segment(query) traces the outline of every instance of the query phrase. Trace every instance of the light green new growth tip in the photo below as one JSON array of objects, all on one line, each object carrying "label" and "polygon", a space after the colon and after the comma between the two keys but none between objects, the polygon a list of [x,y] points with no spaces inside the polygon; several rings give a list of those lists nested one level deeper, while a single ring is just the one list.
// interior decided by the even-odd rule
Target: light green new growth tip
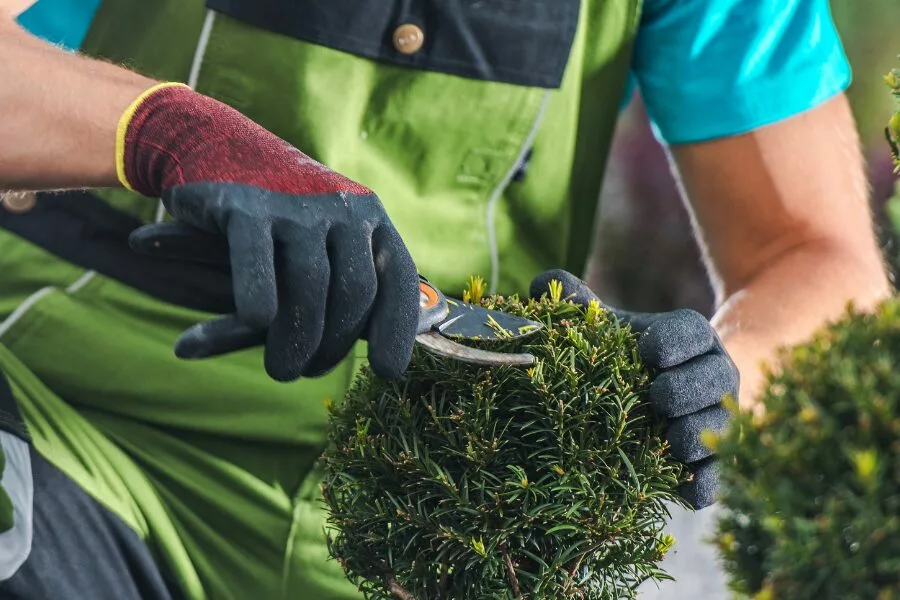
[{"label": "light green new growth tip", "polygon": [[[890,146],[894,165],[895,172],[900,173],[900,110],[897,110],[890,119],[885,131],[886,137]],[[900,105],[900,69],[894,68],[884,78],[885,82],[890,89],[892,93],[898,100],[898,105]]]},{"label": "light green new growth tip", "polygon": [[462,298],[463,302],[476,304],[480,303],[484,295],[487,290],[487,286],[485,280],[481,276],[473,275],[468,278],[466,286],[463,292]]}]

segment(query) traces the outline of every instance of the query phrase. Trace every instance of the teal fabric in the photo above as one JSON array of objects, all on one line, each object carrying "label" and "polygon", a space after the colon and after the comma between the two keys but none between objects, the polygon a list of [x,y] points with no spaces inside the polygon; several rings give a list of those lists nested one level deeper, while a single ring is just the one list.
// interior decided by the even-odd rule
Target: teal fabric
[{"label": "teal fabric", "polygon": [[632,67],[632,84],[639,88],[659,138],[670,144],[702,141],[746,132],[770,124],[812,108],[845,89],[851,82],[851,70],[832,17],[828,0],[645,0]]},{"label": "teal fabric", "polygon": [[41,38],[69,49],[75,49],[80,47],[101,0],[39,0],[33,5],[20,15],[18,21],[25,28]]}]

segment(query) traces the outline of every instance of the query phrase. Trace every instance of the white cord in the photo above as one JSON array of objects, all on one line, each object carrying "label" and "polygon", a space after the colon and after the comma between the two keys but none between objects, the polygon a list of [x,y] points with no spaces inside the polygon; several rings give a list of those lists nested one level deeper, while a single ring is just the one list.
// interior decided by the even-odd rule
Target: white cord
[{"label": "white cord", "polygon": [[486,212],[486,222],[491,263],[491,275],[489,283],[489,294],[495,294],[499,283],[499,251],[496,236],[495,214],[496,206],[504,192],[519,169],[523,166],[526,156],[531,149],[540,127],[545,112],[551,97],[551,91],[547,90],[545,94],[531,129],[526,137],[519,154],[509,171],[492,193],[488,202]]},{"label": "white cord", "polygon": [[[195,89],[197,84],[204,59],[213,28],[216,13],[208,8],[195,51],[187,83],[190,88]],[[155,221],[158,224],[164,220],[166,212],[163,202],[160,200],[157,206]]]}]

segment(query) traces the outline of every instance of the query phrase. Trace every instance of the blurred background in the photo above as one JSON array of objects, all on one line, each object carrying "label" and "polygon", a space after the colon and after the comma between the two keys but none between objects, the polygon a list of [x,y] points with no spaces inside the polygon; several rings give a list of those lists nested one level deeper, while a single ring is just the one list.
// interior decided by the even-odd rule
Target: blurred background
[{"label": "blurred background", "polygon": [[[663,150],[651,133],[640,98],[636,96],[618,126],[598,218],[596,250],[587,270],[589,280],[606,302],[634,310],[661,311],[679,307],[693,308],[708,316],[713,312],[713,295],[690,227],[689,218],[680,198]],[[900,245],[888,222],[885,203],[893,195],[895,178],[883,129],[894,110],[894,102],[882,78],[892,67],[900,67],[900,40],[895,25],[900,21],[900,0],[832,0],[832,11],[853,69],[853,81],[848,93],[859,128],[872,189],[872,207],[882,245],[894,269],[900,255]]]}]

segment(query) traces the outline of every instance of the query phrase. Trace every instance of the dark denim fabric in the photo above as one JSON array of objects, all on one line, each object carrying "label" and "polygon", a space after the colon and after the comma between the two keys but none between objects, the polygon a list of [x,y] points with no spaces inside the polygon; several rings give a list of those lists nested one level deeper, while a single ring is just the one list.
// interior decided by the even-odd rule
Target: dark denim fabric
[{"label": "dark denim fabric", "polygon": [[[559,88],[569,56],[580,12],[580,0],[207,0],[208,7],[254,26],[359,56],[387,63],[452,74],[470,78],[544,88]],[[424,31],[424,46],[411,56],[394,49],[392,38],[396,27],[407,23],[419,26]]]},{"label": "dark denim fabric", "polygon": [[192,309],[224,314],[235,310],[230,270],[227,266],[209,265],[166,260],[140,255],[131,250],[128,243],[128,235],[143,224],[132,216],[117,210],[84,190],[60,193],[40,193],[35,208],[25,213],[10,213],[0,208],[0,228],[5,229],[43,248],[72,263],[108,276],[160,300]]},{"label": "dark denim fabric", "polygon": [[0,600],[175,600],[175,596],[153,560],[149,550],[133,530],[107,509],[99,504],[58,469],[49,463],[32,448],[31,455],[34,490],[34,524],[32,549],[23,566],[9,579],[0,583]]}]

